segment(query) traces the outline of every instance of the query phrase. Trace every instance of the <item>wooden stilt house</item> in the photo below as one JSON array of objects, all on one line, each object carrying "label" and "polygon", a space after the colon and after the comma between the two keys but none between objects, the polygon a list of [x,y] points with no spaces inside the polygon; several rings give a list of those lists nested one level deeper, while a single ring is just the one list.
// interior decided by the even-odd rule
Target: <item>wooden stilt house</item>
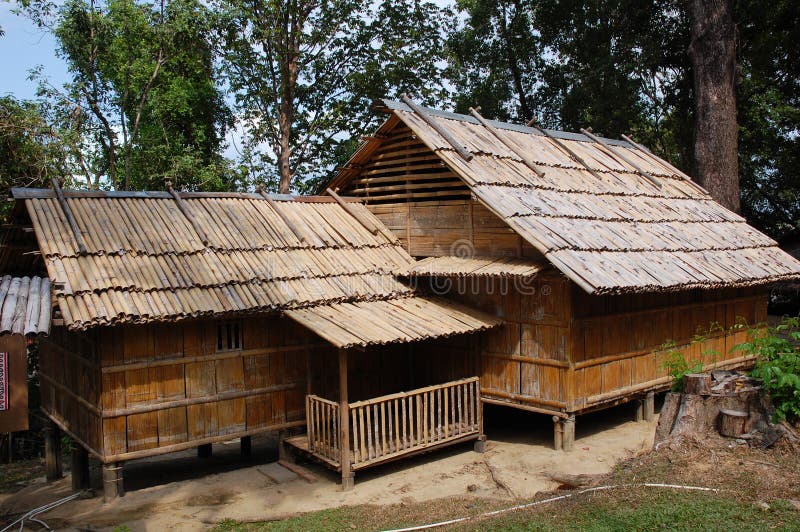
[{"label": "wooden stilt house", "polygon": [[127,461],[196,447],[205,456],[213,443],[240,437],[246,453],[252,434],[306,427],[307,435],[291,442],[341,472],[345,486],[352,485],[353,471],[389,459],[481,436],[481,408],[473,357],[467,356],[470,334],[498,325],[497,319],[444,299],[421,295],[397,280],[395,272],[413,261],[397,240],[364,206],[337,198],[162,192],[63,191],[56,185],[54,190],[14,189],[13,233],[4,240],[16,253],[4,255],[3,269],[42,276],[52,282],[53,319],[41,331],[50,334],[40,342],[40,378],[43,409],[54,427],[47,440],[50,476],[58,476],[58,431],[66,432],[76,443],[72,476],[76,489],[85,485],[88,453],[103,463],[106,496],[122,494],[122,464]]},{"label": "wooden stilt house", "polygon": [[766,320],[767,284],[799,277],[800,264],[738,215],[723,208],[685,174],[631,140],[603,139],[586,130],[578,135],[486,120],[475,109],[470,116],[422,108],[406,97],[403,102],[381,101],[377,106],[390,116],[326,186],[344,195],[358,197],[400,240],[408,253],[421,261],[399,271],[425,288],[502,318],[505,325],[481,337],[479,368],[482,401],[554,415],[557,447],[571,447],[575,415],[631,400],[644,400],[644,416],[652,412],[652,392],[669,387],[667,360],[676,352],[707,367],[742,367],[750,362],[732,347],[746,339],[746,327]]}]

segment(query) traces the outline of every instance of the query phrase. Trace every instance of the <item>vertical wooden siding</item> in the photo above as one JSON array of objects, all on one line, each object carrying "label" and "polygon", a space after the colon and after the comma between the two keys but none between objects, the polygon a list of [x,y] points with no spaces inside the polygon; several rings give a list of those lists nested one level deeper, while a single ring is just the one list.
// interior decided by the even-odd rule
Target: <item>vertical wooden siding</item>
[{"label": "vertical wooden siding", "polygon": [[747,328],[766,321],[767,296],[765,291],[751,289],[719,291],[691,291],[668,294],[652,294],[621,296],[589,296],[576,289],[573,294],[573,303],[576,313],[571,330],[574,394],[571,400],[571,409],[578,410],[614,400],[619,396],[640,392],[647,387],[665,387],[668,374],[667,361],[676,350],[692,365],[700,362],[706,367],[718,366],[741,358],[742,354],[732,348],[747,340]]},{"label": "vertical wooden siding", "polygon": [[63,428],[78,438],[98,456],[102,451],[102,438],[99,402],[101,385],[99,360],[92,335],[87,333],[72,333],[61,327],[53,327],[49,336],[41,338],[39,344],[39,372],[41,403],[43,409]]},{"label": "vertical wooden siding", "polygon": [[[63,385],[96,409],[97,414],[89,417],[78,408],[81,404],[53,386],[43,387],[43,398],[46,411],[67,421],[75,435],[89,443],[100,455],[111,457],[164,448],[166,452],[175,448],[227,436],[233,437],[304,420],[307,357],[321,357],[331,349],[317,337],[289,320],[266,317],[254,317],[235,321],[241,330],[241,349],[218,350],[216,320],[203,320],[174,323],[99,328],[80,335],[57,329],[42,351],[42,372],[65,375]],[[75,357],[86,357],[92,352],[93,372],[78,373]],[[66,350],[84,355],[63,356]],[[80,346],[72,338],[82,338]]]}]

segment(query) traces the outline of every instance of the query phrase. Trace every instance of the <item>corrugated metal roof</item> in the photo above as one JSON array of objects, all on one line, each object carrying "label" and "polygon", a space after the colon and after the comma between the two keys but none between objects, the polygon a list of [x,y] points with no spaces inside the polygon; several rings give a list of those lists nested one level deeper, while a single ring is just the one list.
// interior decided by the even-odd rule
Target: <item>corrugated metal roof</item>
[{"label": "corrugated metal roof", "polygon": [[51,321],[51,287],[49,279],[37,277],[22,277],[2,276],[0,280],[0,334],[19,334],[28,335],[49,334]]},{"label": "corrugated metal roof", "polygon": [[416,341],[484,330],[499,325],[500,320],[469,308],[440,299],[417,297],[407,297],[389,300],[331,304],[285,311],[286,315],[306,327],[314,331],[323,338],[339,348]]},{"label": "corrugated metal roof", "polygon": [[490,258],[478,257],[466,258],[451,256],[430,257],[417,261],[409,267],[401,269],[398,273],[405,276],[446,276],[469,277],[514,277],[531,276],[549,267],[549,263],[515,258]]},{"label": "corrugated metal roof", "polygon": [[[745,219],[721,206],[705,191],[669,163],[628,142],[604,140],[610,149],[584,135],[557,133],[558,143],[534,129],[496,122],[489,123],[501,129],[507,144],[492,134],[473,117],[429,110],[425,113],[473,156],[468,160],[460,156],[454,146],[405,104],[386,101],[385,105],[455,172],[470,188],[474,196],[541,252],[552,264],[589,293],[607,293],[751,285],[800,278],[800,262],[779,249],[773,240],[748,225]],[[349,169],[332,181],[332,186],[344,187],[346,176],[356,175]],[[537,174],[516,152],[523,153],[542,175]],[[654,178],[660,185],[654,184],[644,173]]]}]

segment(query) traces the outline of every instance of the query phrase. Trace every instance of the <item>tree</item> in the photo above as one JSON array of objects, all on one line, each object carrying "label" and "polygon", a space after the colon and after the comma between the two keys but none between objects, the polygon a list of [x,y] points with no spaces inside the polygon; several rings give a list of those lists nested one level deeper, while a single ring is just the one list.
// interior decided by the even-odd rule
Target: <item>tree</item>
[{"label": "tree", "polygon": [[737,4],[735,14],[739,31],[738,52],[741,70],[741,81],[737,86],[737,97],[739,132],[739,169],[742,204],[742,214],[752,223],[778,239],[800,225],[800,138],[797,134],[800,129],[800,11],[792,0],[746,0]]},{"label": "tree", "polygon": [[[63,178],[69,175],[70,167],[69,157],[64,148],[65,144],[60,133],[48,124],[40,108],[36,103],[17,100],[10,96],[0,97],[0,193],[7,197],[10,187],[36,187],[49,186],[51,177]],[[3,215],[9,204],[2,207]]]},{"label": "tree", "polygon": [[431,103],[443,92],[438,73],[441,56],[441,33],[446,26],[445,12],[431,3],[411,0],[372,2],[368,0],[219,0],[216,5],[223,18],[220,40],[220,51],[227,80],[236,100],[238,113],[246,135],[244,158],[250,161],[251,178],[286,193],[293,189],[308,190],[343,157],[343,145],[353,147],[349,139],[367,131],[373,120],[367,111],[369,99],[409,91],[417,93]]},{"label": "tree", "polygon": [[74,79],[62,89],[41,82],[41,96],[80,115],[84,138],[84,173],[88,187],[108,186],[119,189],[163,187],[163,179],[168,178],[186,188],[220,189],[234,186],[232,171],[219,154],[231,117],[214,76],[213,51],[209,38],[213,24],[212,14],[198,0],[161,0],[155,4],[131,0],[110,0],[100,6],[93,0],[70,0],[58,9],[46,3],[27,4],[27,12],[35,21],[53,31],[59,42],[58,53],[65,59]]},{"label": "tree", "polygon": [[690,0],[688,4],[691,30],[691,41],[688,51],[693,67],[695,112],[694,173],[699,183],[705,187],[715,199],[728,208],[738,212],[740,207],[738,168],[738,131],[736,97],[736,30],[733,18],[733,0]]},{"label": "tree", "polygon": [[554,0],[547,2],[519,0],[496,3],[482,0],[462,0],[456,6],[467,15],[465,23],[449,37],[450,65],[448,72],[456,88],[455,105],[462,112],[472,105],[480,104],[487,116],[524,122],[535,116],[546,126],[574,131],[589,125],[603,135],[618,137],[624,133],[633,135],[678,165],[685,167],[691,159],[691,86],[685,79],[689,66],[685,51],[689,31],[678,0],[601,0],[593,3],[576,0]]},{"label": "tree", "polygon": [[518,0],[458,0],[456,4],[458,10],[466,15],[466,21],[459,30],[450,34],[447,41],[449,64],[447,74],[457,89],[455,96],[456,111],[466,112],[470,106],[480,105],[483,113],[494,118],[524,122],[533,117],[535,113],[533,98],[535,88],[540,81],[543,59],[532,3]]}]

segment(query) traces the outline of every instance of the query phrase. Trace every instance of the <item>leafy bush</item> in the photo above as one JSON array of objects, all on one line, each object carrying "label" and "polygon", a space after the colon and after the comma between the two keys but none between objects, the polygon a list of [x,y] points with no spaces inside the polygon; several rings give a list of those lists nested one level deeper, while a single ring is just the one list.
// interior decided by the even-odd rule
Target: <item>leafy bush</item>
[{"label": "leafy bush", "polygon": [[800,419],[800,317],[786,318],[777,326],[764,329],[757,329],[752,332],[750,341],[736,346],[736,349],[757,357],[755,367],[750,375],[763,381],[764,387],[771,395],[776,410],[775,419],[794,421]]},{"label": "leafy bush", "polygon": [[663,364],[672,378],[673,382],[671,387],[671,391],[676,392],[683,392],[684,382],[683,377],[687,374],[697,373],[702,371],[703,365],[701,361],[693,362],[687,361],[683,354],[675,348],[676,344],[673,342],[669,342],[662,345],[662,349],[667,350],[666,358]]}]

